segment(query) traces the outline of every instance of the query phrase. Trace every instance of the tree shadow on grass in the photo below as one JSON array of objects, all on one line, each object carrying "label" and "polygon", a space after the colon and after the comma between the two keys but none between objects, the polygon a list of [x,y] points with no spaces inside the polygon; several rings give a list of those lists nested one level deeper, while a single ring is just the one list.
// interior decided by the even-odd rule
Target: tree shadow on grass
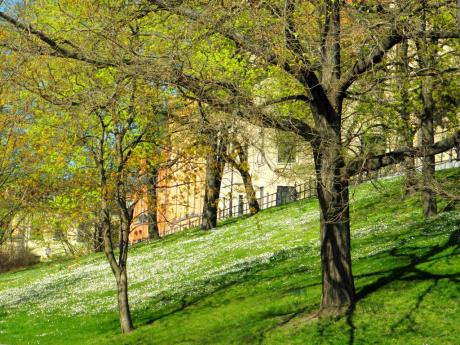
[{"label": "tree shadow on grass", "polygon": [[[266,282],[273,282],[279,279],[289,280],[292,275],[311,272],[311,270],[299,265],[299,262],[312,256],[312,250],[318,249],[311,247],[298,247],[293,249],[278,251],[269,261],[259,260],[232,267],[228,273],[215,275],[208,279],[197,282],[196,286],[207,287],[203,291],[190,295],[185,291],[175,294],[165,294],[152,300],[148,310],[138,313],[135,318],[140,325],[148,325],[172,315],[183,312],[188,308],[198,305],[210,297],[240,284],[248,284],[252,286]],[[395,327],[405,320],[411,320],[416,313],[426,297],[435,289],[440,279],[446,279],[456,282],[460,282],[460,272],[448,273],[444,274],[431,272],[418,266],[457,255],[460,250],[460,223],[455,219],[455,228],[445,243],[428,246],[410,246],[416,236],[423,237],[428,235],[438,236],[445,233],[435,229],[433,233],[429,223],[420,228],[420,224],[416,224],[410,233],[415,233],[417,226],[419,235],[411,236],[410,241],[402,238],[393,248],[369,258],[362,260],[379,260],[387,258],[395,258],[400,266],[389,269],[355,275],[356,279],[376,277],[376,280],[359,288],[357,292],[357,301],[361,300],[394,282],[407,282],[428,281],[432,283],[417,296],[416,304],[405,313],[399,317],[392,327]],[[273,312],[269,311],[260,316],[264,320],[273,320],[267,323],[261,322],[259,332],[255,334],[250,343],[263,343],[268,333],[295,320],[308,320],[310,313],[318,306],[310,303],[297,307]],[[354,344],[356,340],[356,334],[357,328],[354,323],[354,306],[346,315],[345,320],[349,327],[348,344]],[[320,285],[320,280],[316,281],[312,284],[301,283],[297,280],[288,285],[279,295]],[[158,309],[159,302],[167,302],[167,307]],[[329,327],[320,322],[317,327]],[[287,263],[292,259],[300,261],[294,263]],[[220,301],[210,300],[218,306]]]},{"label": "tree shadow on grass", "polygon": [[[456,255],[460,250],[460,222],[456,221],[455,229],[444,244],[425,247],[394,247],[385,253],[401,262],[408,262],[404,265],[390,270],[373,272],[355,276],[357,278],[376,276],[380,276],[377,280],[362,287],[357,293],[357,302],[363,299],[390,284],[397,281],[408,282],[413,282],[428,281],[433,282],[418,296],[414,307],[409,310],[390,327],[393,331],[402,322],[407,320],[411,321],[414,315],[417,311],[425,298],[436,286],[440,279],[447,279],[456,283],[460,283],[460,271],[449,274],[441,274],[433,273],[417,267],[422,264],[431,262],[442,258],[447,259]],[[349,327],[349,345],[354,344],[356,328],[353,321],[355,305],[347,312],[346,321]],[[441,256],[438,255],[450,249],[452,253]]]},{"label": "tree shadow on grass", "polygon": [[[152,300],[148,307],[138,313],[135,317],[138,325],[148,325],[172,315],[183,311],[188,308],[196,305],[208,298],[234,286],[242,284],[249,284],[252,286],[262,283],[284,279],[296,274],[302,274],[311,270],[304,266],[296,266],[281,270],[277,265],[285,264],[290,260],[294,260],[302,258],[311,253],[314,248],[307,246],[300,246],[298,247],[279,251],[272,256],[268,261],[261,259],[235,265],[229,268],[227,273],[215,275],[197,282],[194,286],[198,286],[204,288],[201,292],[192,294],[188,291],[184,291],[174,294],[165,293]],[[308,287],[317,285],[320,283],[315,283],[310,285],[304,284],[301,286],[290,286],[286,287],[287,293],[300,289],[304,289]],[[160,304],[166,304],[167,307],[151,312]]]},{"label": "tree shadow on grass", "polygon": [[[357,290],[356,303],[395,282],[428,282],[428,286],[421,291],[415,298],[415,303],[413,307],[402,313],[390,327],[393,332],[403,323],[414,325],[414,317],[427,296],[435,290],[440,280],[445,279],[455,283],[460,283],[460,268],[452,273],[435,273],[419,267],[423,264],[427,264],[442,260],[449,264],[449,259],[460,254],[460,220],[454,216],[449,226],[454,225],[454,231],[450,233],[446,242],[440,244],[421,246],[408,245],[418,238],[426,238],[426,236],[439,236],[445,233],[436,226],[436,220],[422,224],[415,224],[408,233],[411,238],[408,239],[402,234],[394,247],[369,258],[361,259],[363,263],[370,260],[383,260],[387,258],[393,258],[400,266],[382,270],[355,275],[355,279],[376,277],[376,280],[363,286]],[[307,309],[291,314],[292,318],[288,316],[287,320],[266,330],[267,333],[296,319],[300,322],[318,318],[318,313],[313,313]],[[344,319],[348,326],[348,345],[355,344],[357,327],[354,322],[356,304],[346,312]],[[320,337],[327,332],[328,324],[320,321],[317,325]],[[388,241],[384,237],[381,242]]]}]

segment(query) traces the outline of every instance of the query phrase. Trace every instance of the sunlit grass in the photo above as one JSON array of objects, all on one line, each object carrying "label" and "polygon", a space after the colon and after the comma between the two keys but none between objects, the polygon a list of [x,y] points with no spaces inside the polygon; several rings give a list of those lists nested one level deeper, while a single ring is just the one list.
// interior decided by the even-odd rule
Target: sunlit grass
[{"label": "sunlit grass", "polygon": [[[455,344],[460,327],[460,212],[456,209],[427,222],[422,219],[418,197],[403,198],[400,181],[386,181],[361,185],[352,192],[353,266],[359,301],[347,318],[309,320],[309,315],[319,307],[321,290],[319,264],[319,215],[316,200],[307,200],[264,211],[254,217],[230,222],[210,232],[194,230],[171,236],[161,241],[133,246],[129,261],[130,293],[134,321],[138,329],[129,336],[119,336],[114,289],[114,280],[103,255],[92,255],[81,259],[41,265],[24,270],[0,275],[0,344],[332,344]],[[453,192],[460,182],[460,170],[442,172]]]}]

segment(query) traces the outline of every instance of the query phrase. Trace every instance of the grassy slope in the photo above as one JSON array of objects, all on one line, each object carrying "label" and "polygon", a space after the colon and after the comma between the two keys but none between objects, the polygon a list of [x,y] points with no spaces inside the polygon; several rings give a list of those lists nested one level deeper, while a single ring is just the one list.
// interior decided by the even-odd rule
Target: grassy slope
[{"label": "grassy slope", "polygon": [[[308,314],[318,309],[321,295],[318,238],[318,214],[316,200],[304,201],[265,211],[254,217],[227,224],[211,232],[191,231],[169,237],[161,242],[139,245],[132,249],[130,259],[131,299],[135,323],[138,329],[130,336],[119,336],[115,309],[114,282],[104,258],[99,255],[92,255],[76,261],[40,265],[29,269],[0,275],[0,344],[312,344],[459,344],[460,327],[460,214],[458,210],[445,213],[430,222],[421,220],[417,197],[401,201],[400,182],[387,181],[360,186],[353,194],[352,213],[354,274],[359,300],[354,311],[347,317],[337,320],[331,318],[309,321]],[[441,174],[453,185],[459,185],[460,170],[451,170]]]}]

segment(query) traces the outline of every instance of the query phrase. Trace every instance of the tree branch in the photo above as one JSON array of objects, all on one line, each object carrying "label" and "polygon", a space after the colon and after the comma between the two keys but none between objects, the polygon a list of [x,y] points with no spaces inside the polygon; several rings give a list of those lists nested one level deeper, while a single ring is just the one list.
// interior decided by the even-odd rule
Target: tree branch
[{"label": "tree branch", "polygon": [[382,41],[378,46],[374,47],[369,55],[355,62],[353,66],[340,80],[340,93],[344,94],[347,90],[360,75],[370,70],[375,65],[381,62],[385,54],[392,48],[406,38],[417,38],[424,37],[433,39],[438,38],[436,39],[460,38],[460,32],[438,31],[435,30],[426,32],[417,32],[409,33],[405,35],[399,34],[395,27],[391,31]]},{"label": "tree branch", "polygon": [[406,157],[419,157],[435,155],[446,151],[460,144],[460,129],[455,134],[450,137],[435,143],[429,147],[402,148],[394,151],[371,157],[362,159],[356,159],[347,164],[343,169],[344,176],[350,177],[362,171],[374,171],[384,167],[402,162]]},{"label": "tree branch", "polygon": [[[181,74],[180,78],[180,84],[195,94],[193,96],[183,95],[198,102],[203,102],[219,110],[230,113],[235,109],[235,104],[241,105],[237,110],[236,115],[240,118],[245,120],[255,125],[287,131],[291,131],[302,137],[308,141],[312,141],[318,137],[318,132],[304,121],[295,118],[277,117],[269,115],[264,109],[268,105],[290,100],[309,100],[307,96],[301,95],[286,96],[284,99],[280,99],[257,106],[249,96],[232,84],[215,82],[209,82],[201,80],[189,75]],[[219,97],[213,95],[216,85],[231,93],[232,100],[228,101],[224,101]],[[203,85],[213,85],[210,89],[203,87]]]},{"label": "tree branch", "polygon": [[380,45],[375,47],[368,56],[362,58],[354,63],[350,70],[347,71],[340,80],[339,93],[344,94],[347,90],[360,75],[366,72],[372,68],[376,64],[380,63],[383,59],[385,53],[397,44],[401,42],[403,38],[401,35],[400,36],[394,28],[382,41]]},{"label": "tree branch", "polygon": [[267,101],[260,105],[262,107],[266,107],[268,106],[286,102],[289,101],[295,101],[310,102],[311,98],[303,94],[298,94],[300,95],[291,95],[272,100]]},{"label": "tree branch", "polygon": [[[116,65],[113,62],[96,60],[88,57],[78,52],[72,51],[65,48],[59,43],[59,40],[51,38],[50,36],[28,24],[24,24],[20,22],[14,18],[3,12],[0,12],[0,18],[11,24],[15,27],[22,30],[27,32],[35,36],[48,45],[52,50],[56,52],[57,56],[76,60],[88,63],[94,65],[98,67],[112,67]],[[68,44],[75,48],[76,46],[68,41],[64,41]]]}]

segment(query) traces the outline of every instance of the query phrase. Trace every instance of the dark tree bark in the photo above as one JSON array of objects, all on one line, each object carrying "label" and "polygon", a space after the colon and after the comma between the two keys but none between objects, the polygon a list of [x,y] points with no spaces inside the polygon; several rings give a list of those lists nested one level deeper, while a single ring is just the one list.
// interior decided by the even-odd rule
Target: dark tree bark
[{"label": "dark tree bark", "polygon": [[[434,187],[435,173],[435,156],[428,153],[429,148],[434,144],[434,136],[435,132],[434,123],[434,105],[433,94],[434,84],[432,76],[424,76],[422,82],[422,93],[421,95],[423,107],[420,117],[420,133],[421,145],[423,153],[422,160],[422,177],[421,186],[423,187],[421,191],[422,199],[423,213],[426,218],[432,217],[437,214],[437,206],[436,195],[434,191]],[[433,41],[431,45],[427,38],[421,38],[416,41],[417,45],[417,53],[420,67],[423,69],[429,69],[433,68],[435,64],[434,48]],[[422,32],[426,31],[426,10],[427,5],[426,0],[422,0],[423,9],[422,16]]]},{"label": "dark tree bark", "polygon": [[211,130],[209,132],[209,150],[207,154],[206,161],[205,191],[201,226],[203,230],[209,230],[217,226],[218,210],[218,206],[222,179],[225,163],[223,156],[223,154],[226,150],[225,145],[217,133]]},{"label": "dark tree bark", "polygon": [[249,167],[248,148],[243,146],[237,141],[233,139],[232,145],[236,153],[238,158],[233,157],[233,152],[227,153],[225,156],[226,161],[234,167],[240,174],[242,178],[248,203],[250,215],[254,215],[260,211],[260,206],[253,185],[252,181],[252,177],[249,171]]},{"label": "dark tree bark", "polygon": [[117,285],[117,296],[119,316],[122,333],[130,333],[134,328],[129,307],[128,288],[128,284],[127,267],[129,236],[132,220],[132,214],[126,205],[126,200],[123,198],[119,200],[119,204],[124,205],[119,207],[121,211],[121,221],[119,237],[119,257],[117,263],[118,270],[115,272],[115,276]]},{"label": "dark tree bark", "polygon": [[[317,186],[317,193],[321,211],[320,222],[320,234],[322,281],[322,291],[321,312],[326,313],[341,314],[354,304],[356,297],[352,269],[350,235],[349,204],[349,179],[341,174],[344,163],[341,134],[341,124],[343,95],[339,90],[341,74],[340,45],[340,1],[327,1],[325,8],[325,25],[322,34],[323,47],[322,82],[324,89],[322,94],[318,94],[310,104],[319,135],[317,139],[311,141],[314,156]],[[314,81],[308,83],[312,89]]]},{"label": "dark tree bark", "polygon": [[245,169],[238,169],[239,173],[241,174],[244,186],[249,208],[250,215],[254,215],[260,211],[260,208],[253,185],[252,180],[252,178],[249,172]]},{"label": "dark tree bark", "polygon": [[103,231],[102,226],[100,222],[95,222],[94,226],[93,239],[93,251],[96,252],[101,252],[103,249]]},{"label": "dark tree bark", "polygon": [[238,143],[239,147],[238,152],[239,164],[237,164],[237,168],[242,177],[248,202],[250,214],[253,215],[260,211],[260,207],[257,198],[256,193],[254,189],[252,181],[252,177],[249,172],[249,167],[248,148],[243,146]]},{"label": "dark tree bark", "polygon": [[112,239],[113,233],[113,228],[108,203],[109,197],[107,189],[107,180],[105,176],[105,170],[100,168],[101,172],[102,197],[101,206],[101,213],[104,242],[104,252],[115,277],[117,288],[117,299],[120,325],[122,333],[130,333],[134,328],[129,307],[127,271],[127,255],[129,228],[123,219],[126,218],[122,215],[120,230],[119,247],[120,250],[118,262],[115,256],[114,247]]},{"label": "dark tree bark", "polygon": [[[432,84],[431,77],[427,77],[427,80],[422,81],[422,96],[424,107],[420,120],[420,131],[422,148],[430,148],[434,143],[433,107]],[[435,156],[427,153],[422,156],[422,180],[421,182],[423,186],[434,186],[435,174]],[[431,217],[437,214],[437,207],[436,194],[432,188],[423,188],[421,194],[422,192],[423,213],[426,218]]]},{"label": "dark tree bark", "polygon": [[126,269],[122,269],[117,276],[117,297],[121,328],[123,333],[128,333],[135,329],[132,322],[128,296],[128,282],[127,273]]},{"label": "dark tree bark", "polygon": [[312,142],[314,156],[318,199],[320,206],[320,234],[322,281],[322,291],[321,312],[328,314],[342,314],[355,302],[356,298],[352,269],[350,235],[349,202],[349,178],[342,174],[344,163],[341,146],[340,133],[337,129],[338,124],[324,122],[319,126],[321,135],[316,141]]},{"label": "dark tree bark", "polygon": [[351,255],[350,232],[349,205],[348,182],[338,174],[341,158],[337,156],[337,162],[326,162],[320,157],[324,157],[324,152],[316,152],[315,161],[317,180],[317,193],[320,205],[321,214],[320,221],[321,260],[322,274],[322,295],[321,308],[323,312],[340,314],[355,302],[355,290],[352,270]]},{"label": "dark tree bark", "polygon": [[149,235],[150,239],[160,239],[157,216],[157,190],[159,174],[159,169],[157,165],[151,166],[147,165],[149,170],[148,175],[147,191],[148,219],[148,227]]}]

